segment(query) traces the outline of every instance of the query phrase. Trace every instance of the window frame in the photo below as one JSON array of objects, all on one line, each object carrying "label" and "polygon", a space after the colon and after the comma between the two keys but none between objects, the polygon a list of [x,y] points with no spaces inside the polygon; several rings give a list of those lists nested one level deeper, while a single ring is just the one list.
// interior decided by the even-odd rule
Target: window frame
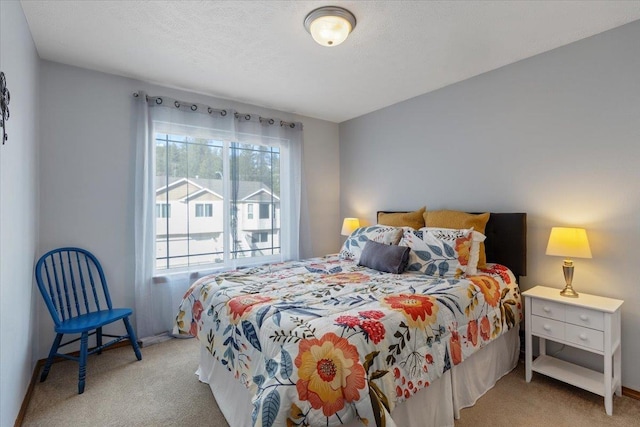
[{"label": "window frame", "polygon": [[[259,202],[259,213],[258,218],[261,220],[266,220],[270,219],[275,217],[271,214],[271,210],[273,210],[269,207],[274,204],[272,203]],[[266,211],[266,216],[262,216],[264,211]]]},{"label": "window frame", "polygon": [[166,219],[171,218],[171,204],[169,203],[158,203],[156,200],[156,219]]},{"label": "window frame", "polygon": [[[201,202],[199,203],[195,203],[195,218],[213,218],[213,203]],[[200,213],[198,212],[199,208],[202,210]]]}]

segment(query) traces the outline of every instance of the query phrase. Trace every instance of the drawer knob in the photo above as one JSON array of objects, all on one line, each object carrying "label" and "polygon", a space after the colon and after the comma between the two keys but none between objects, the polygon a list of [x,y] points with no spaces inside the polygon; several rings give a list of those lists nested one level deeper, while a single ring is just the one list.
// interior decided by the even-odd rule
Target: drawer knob
[{"label": "drawer knob", "polygon": [[543,324],[543,328],[545,331],[549,331],[551,330],[551,326],[547,324],[545,324],[544,326]]},{"label": "drawer knob", "polygon": [[587,321],[589,318],[586,314],[582,314],[578,317],[583,321]]},{"label": "drawer knob", "polygon": [[547,306],[546,305],[543,309],[543,310],[545,313],[549,313],[551,312],[551,308]]},{"label": "drawer knob", "polygon": [[588,340],[587,339],[587,335],[585,333],[581,333],[579,336],[580,339],[584,341]]}]

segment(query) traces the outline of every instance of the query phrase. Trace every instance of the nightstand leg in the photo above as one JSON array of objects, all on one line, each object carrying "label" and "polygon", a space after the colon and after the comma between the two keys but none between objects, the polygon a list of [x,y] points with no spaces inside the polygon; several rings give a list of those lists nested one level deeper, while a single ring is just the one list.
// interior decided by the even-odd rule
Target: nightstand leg
[{"label": "nightstand leg", "polygon": [[531,309],[531,298],[525,298],[525,309],[527,314],[525,324],[525,378],[526,382],[530,382],[532,377],[532,344],[531,323],[529,314]]},{"label": "nightstand leg", "polygon": [[531,332],[527,330],[525,333],[525,370],[526,374],[525,376],[526,382],[530,382],[532,377],[532,339]]},{"label": "nightstand leg", "polygon": [[612,354],[605,354],[604,371],[604,389],[605,410],[607,415],[612,416]]},{"label": "nightstand leg", "polygon": [[[604,366],[604,390],[605,410],[607,415],[611,416],[613,407],[612,403],[613,385],[613,362],[612,345],[610,337],[605,337]],[[605,330],[611,331],[611,326],[610,317],[605,317]]]},{"label": "nightstand leg", "polygon": [[614,379],[617,385],[616,384],[615,394],[618,396],[622,396],[621,375],[621,349],[620,344],[614,354],[614,367],[613,365],[614,373]]}]

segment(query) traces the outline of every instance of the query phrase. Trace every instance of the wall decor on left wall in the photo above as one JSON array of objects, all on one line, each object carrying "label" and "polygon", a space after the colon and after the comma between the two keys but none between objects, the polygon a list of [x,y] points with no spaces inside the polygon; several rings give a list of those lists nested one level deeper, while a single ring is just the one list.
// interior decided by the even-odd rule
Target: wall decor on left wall
[{"label": "wall decor on left wall", "polygon": [[9,118],[9,110],[8,106],[10,102],[10,93],[6,86],[6,78],[4,72],[0,72],[0,110],[1,108],[0,124],[2,128],[2,144],[3,146],[8,138],[6,131],[6,122]]}]

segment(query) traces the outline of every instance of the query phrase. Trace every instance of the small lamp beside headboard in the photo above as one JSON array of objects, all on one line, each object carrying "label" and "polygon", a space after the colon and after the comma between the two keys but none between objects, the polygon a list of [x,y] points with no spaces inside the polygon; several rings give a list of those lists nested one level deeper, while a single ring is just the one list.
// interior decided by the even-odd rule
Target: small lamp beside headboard
[{"label": "small lamp beside headboard", "polygon": [[341,233],[342,236],[349,236],[354,231],[361,226],[358,218],[344,218]]}]

